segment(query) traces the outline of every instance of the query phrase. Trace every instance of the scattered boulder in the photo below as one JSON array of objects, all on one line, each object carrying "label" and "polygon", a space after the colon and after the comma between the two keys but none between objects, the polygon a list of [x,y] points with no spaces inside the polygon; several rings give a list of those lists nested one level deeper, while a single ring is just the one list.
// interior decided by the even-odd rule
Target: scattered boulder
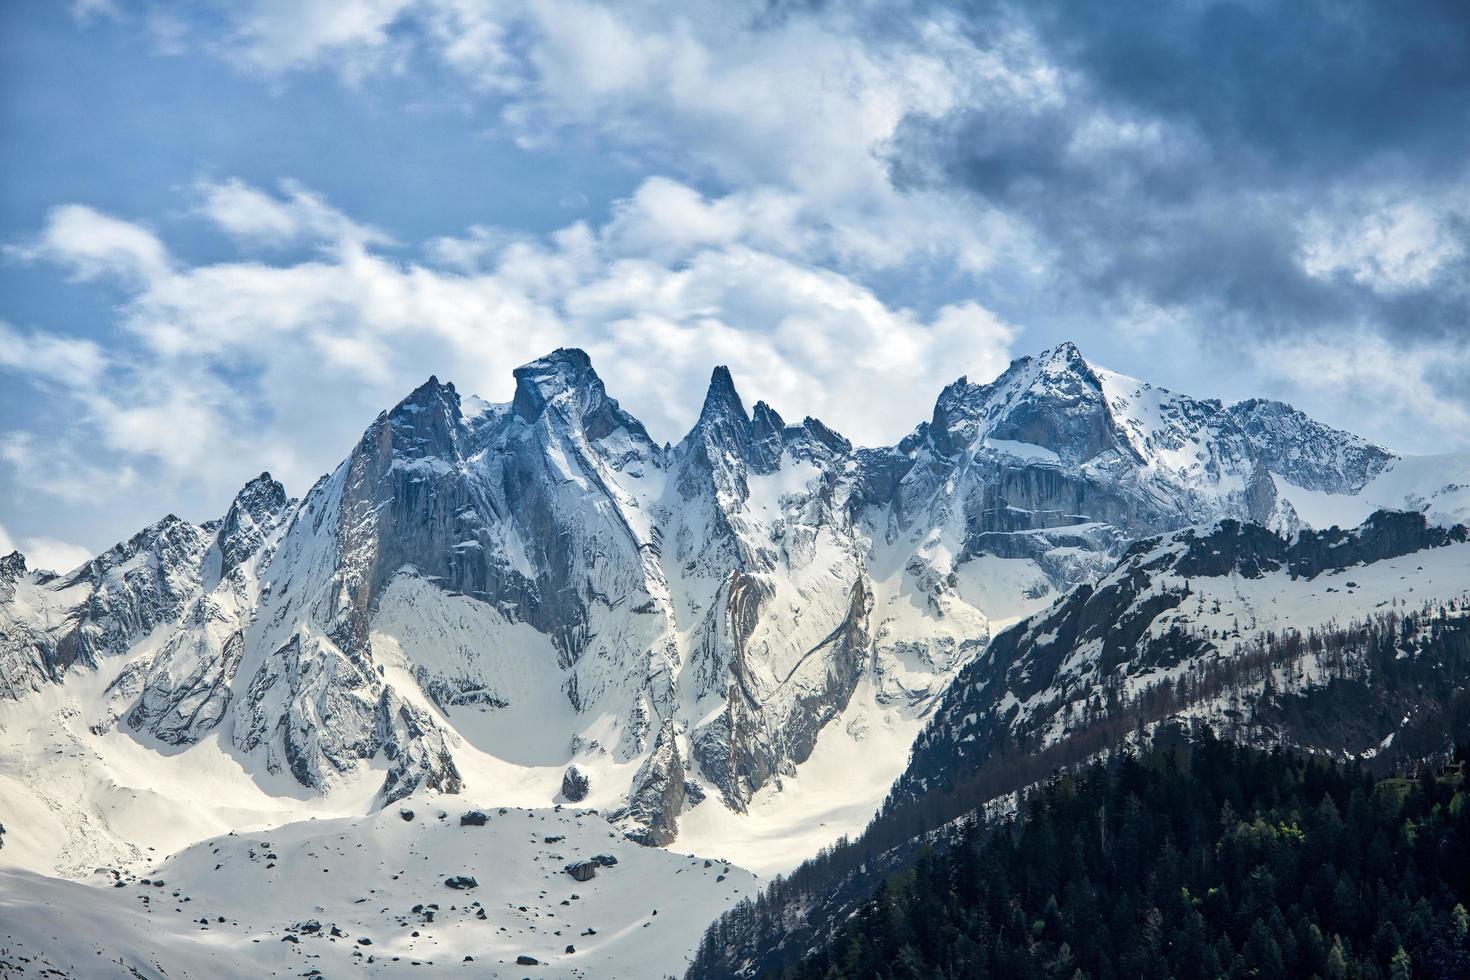
[{"label": "scattered boulder", "polygon": [[595,876],[599,865],[596,860],[590,861],[576,861],[568,863],[564,868],[565,872],[579,882],[589,880]]},{"label": "scattered boulder", "polygon": [[475,888],[479,885],[474,877],[465,875],[458,875],[447,878],[445,881],[446,886],[459,890]]},{"label": "scattered boulder", "polygon": [[565,835],[550,835],[543,838],[543,843],[548,845],[562,842],[566,840]]},{"label": "scattered boulder", "polygon": [[517,957],[516,964],[524,966],[531,966],[540,965],[539,960],[531,956],[522,954]]},{"label": "scattered boulder", "polygon": [[619,863],[616,856],[609,854],[599,854],[592,857],[591,861],[601,867],[612,867]]},{"label": "scattered boulder", "polygon": [[590,789],[590,778],[577,765],[571,765],[565,770],[561,788],[562,796],[569,802],[576,803],[586,798]]},{"label": "scattered boulder", "polygon": [[400,809],[400,817],[406,822],[413,820],[415,815],[414,811],[410,809]]},{"label": "scattered boulder", "polygon": [[574,945],[569,944],[565,948],[564,952],[567,954],[574,954],[576,951]]},{"label": "scattered boulder", "polygon": [[460,826],[484,826],[488,820],[488,815],[481,811],[477,810],[472,810],[463,814],[460,819]]}]

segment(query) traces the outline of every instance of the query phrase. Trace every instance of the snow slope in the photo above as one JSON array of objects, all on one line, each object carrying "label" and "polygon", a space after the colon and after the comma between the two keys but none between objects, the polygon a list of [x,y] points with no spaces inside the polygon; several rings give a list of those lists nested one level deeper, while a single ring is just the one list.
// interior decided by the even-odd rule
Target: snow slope
[{"label": "snow slope", "polygon": [[[740,868],[630,844],[599,815],[571,809],[490,809],[484,826],[461,825],[464,803],[445,810],[442,799],[411,797],[370,817],[301,821],[262,832],[231,834],[202,841],[146,870],[99,869],[82,882],[0,870],[0,974],[40,976],[43,965],[71,977],[118,976],[220,978],[320,975],[398,976],[428,970],[435,975],[628,980],[680,976],[706,922],[754,890],[758,879]],[[617,859],[579,882],[564,871],[566,864],[599,855]],[[475,879],[475,886],[456,890],[445,883],[461,875]],[[516,965],[522,955],[539,960],[537,967]]]}]

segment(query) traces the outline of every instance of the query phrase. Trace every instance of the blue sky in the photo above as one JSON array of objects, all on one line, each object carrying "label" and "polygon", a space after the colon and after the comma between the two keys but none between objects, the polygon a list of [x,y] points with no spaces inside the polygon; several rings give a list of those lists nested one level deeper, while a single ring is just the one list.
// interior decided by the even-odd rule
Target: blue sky
[{"label": "blue sky", "polygon": [[1466,327],[1470,30],[1460,4],[1422,3],[1409,18],[1368,2],[998,3],[595,3],[588,0],[244,0],[234,4],[16,0],[0,9],[0,543],[57,566],[107,546],[171,510],[196,521],[220,515],[244,480],[268,468],[298,494],[344,455],[367,422],[432,372],[494,400],[510,395],[510,368],[559,344],[585,346],[612,391],[660,437],[676,441],[693,419],[712,365],[726,362],[747,399],[765,398],[790,418],[813,413],[861,443],[893,441],[929,414],[937,390],[956,376],[991,377],[1012,358],[1072,338],[1094,362],[1203,397],[1282,397],[1324,420],[1409,452],[1470,449],[1470,345]]}]

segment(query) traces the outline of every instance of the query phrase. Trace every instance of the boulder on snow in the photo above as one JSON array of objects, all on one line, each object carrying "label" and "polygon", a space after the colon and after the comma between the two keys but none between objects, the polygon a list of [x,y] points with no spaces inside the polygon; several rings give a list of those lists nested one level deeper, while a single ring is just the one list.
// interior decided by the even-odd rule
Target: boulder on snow
[{"label": "boulder on snow", "polygon": [[571,765],[564,772],[561,790],[562,796],[569,802],[576,803],[586,798],[590,789],[590,778],[577,765]]},{"label": "boulder on snow", "polygon": [[594,856],[589,860],[597,865],[603,867],[611,867],[618,864],[618,858],[610,854],[599,854]]},{"label": "boulder on snow", "polygon": [[414,811],[410,809],[400,809],[400,815],[403,820],[407,822],[413,820],[415,815]]},{"label": "boulder on snow", "polygon": [[519,965],[530,966],[539,965],[539,961],[533,957],[522,954],[517,957],[516,964]]},{"label": "boulder on snow", "polygon": [[481,811],[477,810],[472,810],[463,814],[460,819],[460,826],[484,826],[488,820],[488,815]]},{"label": "boulder on snow", "polygon": [[459,890],[475,888],[479,885],[474,877],[465,875],[458,875],[447,878],[445,881],[446,886]]},{"label": "boulder on snow", "polygon": [[598,864],[594,861],[573,861],[563,867],[566,873],[578,881],[587,881],[596,875]]}]

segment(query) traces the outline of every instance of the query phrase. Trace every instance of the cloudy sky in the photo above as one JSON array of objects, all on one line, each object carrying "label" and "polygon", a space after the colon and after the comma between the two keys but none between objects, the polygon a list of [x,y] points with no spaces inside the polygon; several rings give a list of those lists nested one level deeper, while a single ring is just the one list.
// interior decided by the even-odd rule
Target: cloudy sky
[{"label": "cloudy sky", "polygon": [[495,401],[510,397],[511,367],[560,345],[585,347],[611,390],[659,439],[677,440],[693,419],[712,365],[727,363],[748,401],[763,397],[790,418],[812,413],[862,444],[891,442],[928,415],[939,387],[961,374],[988,380],[1012,358],[1072,338],[1094,362],[1203,397],[1282,397],[1322,419],[1408,452],[1470,450],[1470,8],[1454,0],[1399,7],[1370,1],[913,3],[495,0],[240,0],[228,3],[15,0],[0,8],[0,551],[19,546],[41,565],[67,566],[171,511],[198,521],[221,514],[242,482],[267,468],[298,494],[346,453],[367,422],[431,373]]}]

